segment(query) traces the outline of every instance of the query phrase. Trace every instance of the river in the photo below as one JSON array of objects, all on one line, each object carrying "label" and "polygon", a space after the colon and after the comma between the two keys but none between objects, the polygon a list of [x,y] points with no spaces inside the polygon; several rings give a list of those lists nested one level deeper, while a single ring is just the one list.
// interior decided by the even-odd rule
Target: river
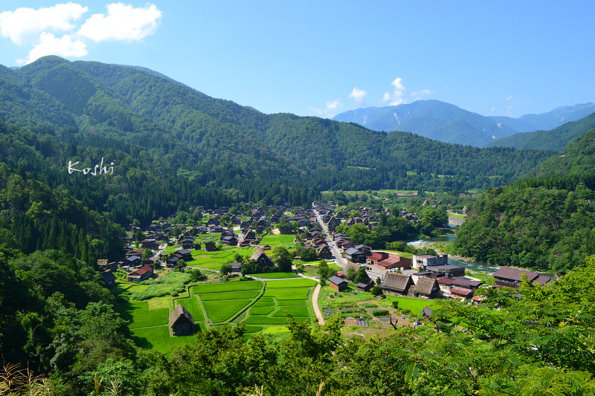
[{"label": "river", "polygon": [[[491,265],[476,262],[469,259],[463,260],[457,259],[453,259],[449,257],[448,264],[455,265],[474,271],[484,272],[488,274],[492,274],[497,271],[499,267]],[[455,235],[454,233],[432,238],[425,240],[420,240],[409,242],[408,244],[418,247],[426,245],[433,242],[450,242],[454,241]]]}]

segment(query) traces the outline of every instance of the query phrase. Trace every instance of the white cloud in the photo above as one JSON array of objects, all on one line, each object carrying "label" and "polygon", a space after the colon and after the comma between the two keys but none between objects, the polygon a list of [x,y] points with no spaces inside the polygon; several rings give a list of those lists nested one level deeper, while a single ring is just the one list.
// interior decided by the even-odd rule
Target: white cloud
[{"label": "white cloud", "polygon": [[52,33],[43,32],[45,33],[41,33],[40,40],[30,51],[26,60],[20,60],[19,63],[30,63],[41,57],[48,55],[56,55],[64,57],[81,57],[87,55],[88,53],[85,43],[81,40],[73,38],[71,35],[65,35],[59,38],[58,38]]},{"label": "white cloud", "polygon": [[397,105],[405,103],[404,95],[406,90],[401,77],[396,77],[391,83],[393,90],[392,94],[386,92],[383,96],[383,101],[390,102],[390,105]]},{"label": "white cloud", "polygon": [[365,90],[361,90],[356,87],[354,87],[352,91],[349,95],[349,99],[350,98],[354,99],[357,104],[361,103],[366,95],[367,95],[367,92]]},{"label": "white cloud", "polygon": [[310,114],[320,117],[325,118],[331,118],[336,115],[343,106],[340,97],[336,99],[331,101],[327,101],[324,109],[310,107]]},{"label": "white cloud", "polygon": [[9,38],[12,42],[18,45],[29,44],[36,42],[42,32],[49,31],[71,31],[76,27],[72,22],[77,20],[89,9],[78,4],[70,2],[65,4],[58,4],[51,7],[35,9],[29,8],[19,8],[13,11],[7,11],[0,13],[0,34],[5,37]]},{"label": "white cloud", "polygon": [[513,96],[511,95],[508,96],[504,98],[505,101],[509,101],[513,99]]},{"label": "white cloud", "polygon": [[97,42],[112,40],[133,41],[138,41],[151,34],[156,30],[158,21],[161,17],[162,13],[155,5],[151,4],[144,8],[135,8],[131,5],[126,5],[122,3],[112,3],[107,5],[108,14],[94,14],[84,23],[78,33],[81,36]]},{"label": "white cloud", "polygon": [[335,99],[335,100],[327,102],[326,105],[327,112],[328,111],[333,111],[338,109],[343,106],[342,105],[340,99]]}]

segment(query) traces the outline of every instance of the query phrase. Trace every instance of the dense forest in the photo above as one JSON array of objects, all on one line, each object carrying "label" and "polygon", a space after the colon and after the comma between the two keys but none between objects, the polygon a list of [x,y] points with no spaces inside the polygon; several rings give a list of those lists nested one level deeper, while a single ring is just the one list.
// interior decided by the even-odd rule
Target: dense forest
[{"label": "dense forest", "polygon": [[530,172],[533,177],[523,179],[508,186],[491,189],[485,192],[473,208],[468,219],[461,227],[455,240],[457,253],[496,265],[509,265],[561,273],[582,262],[586,256],[595,252],[595,213],[594,209],[595,165],[595,130],[592,130],[570,144],[560,155],[555,155]]},{"label": "dense forest", "polygon": [[[142,223],[198,205],[214,208],[239,202],[288,203],[294,205],[305,205],[318,197],[321,190],[394,188],[439,191],[459,191],[503,185],[518,178],[547,157],[548,153],[497,148],[488,150],[437,142],[408,133],[385,134],[371,131],[356,125],[309,117],[299,117],[287,114],[267,115],[229,101],[214,99],[152,71],[140,68],[88,62],[70,62],[57,57],[46,57],[19,69],[0,68],[0,118],[4,140],[15,141],[18,147],[2,147],[2,160],[19,172],[30,172],[33,177],[40,177],[52,188],[62,187],[91,210],[108,214],[113,221],[124,225],[136,218]],[[114,174],[95,177],[67,173],[68,160],[92,167],[102,159],[114,164]]]}]

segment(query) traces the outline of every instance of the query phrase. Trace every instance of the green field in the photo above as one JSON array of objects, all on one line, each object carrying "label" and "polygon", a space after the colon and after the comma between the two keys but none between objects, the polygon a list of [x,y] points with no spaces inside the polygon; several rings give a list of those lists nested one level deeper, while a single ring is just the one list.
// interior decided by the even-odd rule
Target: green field
[{"label": "green field", "polygon": [[197,337],[193,336],[170,336],[169,330],[168,326],[161,326],[159,327],[151,328],[133,329],[131,330],[133,339],[137,345],[143,348],[156,350],[163,353],[167,353],[171,351],[174,346],[181,346],[194,343]]},{"label": "green field", "polygon": [[260,243],[262,245],[269,245],[272,247],[284,245],[294,245],[295,235],[267,235],[263,237]]},{"label": "green field", "polygon": [[270,273],[269,273],[252,274],[252,276],[265,279],[274,279],[293,278],[299,278],[299,275],[296,274],[292,272],[272,272]]},{"label": "green field", "polygon": [[140,347],[167,353],[174,347],[192,343],[196,337],[171,337],[168,325],[169,313],[180,303],[193,315],[197,329],[205,330],[211,324],[225,324],[244,310],[247,310],[229,325],[245,321],[247,334],[261,333],[266,334],[287,334],[288,313],[298,321],[310,321],[313,315],[310,306],[309,297],[316,282],[311,280],[299,278],[276,281],[236,281],[203,283],[190,287],[190,297],[175,299],[169,296],[151,298],[144,301],[130,301],[131,294],[144,291],[146,287],[121,281],[113,291],[118,298],[116,306],[122,317],[130,322],[129,326],[136,344]]},{"label": "green field", "polygon": [[405,309],[410,311],[414,314],[418,314],[426,307],[433,308],[431,307],[437,305],[430,300],[426,300],[410,298],[394,296],[386,296],[386,300],[382,301],[379,305],[386,306],[392,306],[393,301],[398,301],[398,309],[402,310]]},{"label": "green field", "polygon": [[236,300],[247,299],[251,300],[260,294],[260,290],[242,290],[244,291],[239,291],[219,292],[215,293],[199,294],[202,301],[231,300]]},{"label": "green field", "polygon": [[272,306],[254,306],[250,308],[249,313],[251,315],[267,315],[273,312],[275,309],[274,305],[270,305]]},{"label": "green field", "polygon": [[117,307],[120,314],[123,318],[130,321],[130,328],[136,328],[158,326],[168,324],[169,309],[161,309],[149,310],[147,302],[143,301],[144,302],[123,302],[118,304]]},{"label": "green field", "polygon": [[253,301],[251,300],[215,300],[213,301],[203,301],[204,306],[207,314],[208,319],[213,323],[222,323],[230,319]]},{"label": "green field", "polygon": [[299,279],[286,280],[274,281],[267,281],[267,289],[286,288],[295,288],[308,287],[312,287],[316,286],[317,282],[313,280],[301,278]]},{"label": "green field", "polygon": [[[294,317],[309,317],[309,312],[307,306],[282,306],[271,315],[274,317],[285,317],[287,313],[291,314]],[[279,302],[282,303],[282,301]]]},{"label": "green field", "polygon": [[217,270],[220,270],[222,265],[235,260],[235,255],[238,254],[244,257],[249,257],[256,248],[242,248],[225,246],[221,250],[209,252],[201,250],[191,250],[192,260],[185,263],[189,266],[194,266]]},{"label": "green field", "polygon": [[235,282],[220,282],[201,284],[196,286],[192,286],[190,290],[192,294],[199,294],[220,292],[224,292],[246,290],[257,290],[261,289],[263,285],[263,281],[237,281]]},{"label": "green field", "polygon": [[284,288],[274,289],[266,289],[264,295],[266,297],[274,297],[278,300],[303,300],[308,298],[309,292],[309,288],[290,288],[282,289]]},{"label": "green field", "polygon": [[[308,276],[320,277],[319,276],[318,270],[319,264],[317,261],[316,263],[308,264],[309,265],[304,265],[304,269],[303,273]],[[329,269],[333,269],[337,271],[341,271],[344,269],[343,268],[333,262],[327,262]]]},{"label": "green field", "polygon": [[196,322],[203,321],[205,320],[205,316],[198,299],[196,296],[192,296],[192,297],[181,299],[174,300],[174,305],[180,304],[186,308],[193,317]]}]

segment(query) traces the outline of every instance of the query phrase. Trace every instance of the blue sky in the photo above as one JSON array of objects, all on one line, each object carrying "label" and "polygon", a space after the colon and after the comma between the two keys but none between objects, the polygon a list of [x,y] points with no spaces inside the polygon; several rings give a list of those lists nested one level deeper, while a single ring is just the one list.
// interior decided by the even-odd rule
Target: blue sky
[{"label": "blue sky", "polygon": [[67,58],[143,66],[156,70],[211,96],[235,101],[267,113],[290,112],[295,114],[328,116],[358,107],[405,103],[420,99],[439,99],[484,115],[519,115],[545,112],[559,106],[595,101],[595,23],[595,1],[583,1],[385,1],[181,1],[49,1],[5,1],[0,2],[0,64],[16,67],[52,51]]}]

